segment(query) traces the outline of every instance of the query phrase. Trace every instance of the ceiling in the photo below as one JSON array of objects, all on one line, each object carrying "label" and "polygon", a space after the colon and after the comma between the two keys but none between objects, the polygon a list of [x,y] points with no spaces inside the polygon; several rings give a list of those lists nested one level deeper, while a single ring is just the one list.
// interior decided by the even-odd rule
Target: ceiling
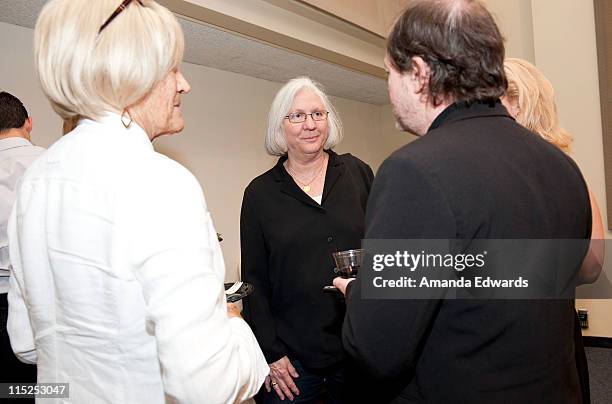
[{"label": "ceiling", "polygon": [[[330,95],[378,105],[388,104],[386,81],[382,79],[354,71],[323,61],[309,57],[204,24],[178,17],[185,33],[186,45],[184,60],[191,63],[245,75],[270,81],[282,83],[296,76],[307,75],[321,83]],[[38,14],[46,0],[0,0],[0,21],[24,27],[33,28]]]}]

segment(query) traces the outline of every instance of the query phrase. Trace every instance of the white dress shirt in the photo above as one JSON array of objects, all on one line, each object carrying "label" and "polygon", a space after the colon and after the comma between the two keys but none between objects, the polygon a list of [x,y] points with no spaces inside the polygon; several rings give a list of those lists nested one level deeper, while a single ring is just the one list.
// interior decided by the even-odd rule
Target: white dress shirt
[{"label": "white dress shirt", "polygon": [[18,182],[28,167],[45,149],[34,145],[24,138],[18,137],[10,137],[8,138],[0,139],[0,293],[7,293],[9,283],[8,279],[9,273],[9,255],[7,231],[7,224],[15,198],[15,191]]},{"label": "white dress shirt", "polygon": [[10,280],[8,329],[14,351],[21,359],[38,365],[38,382],[70,382],[70,400],[55,402],[150,404],[176,401],[182,403],[229,403],[243,401],[257,392],[269,370],[262,353],[248,325],[241,318],[228,318],[223,286],[225,268],[219,244],[200,186],[191,173],[178,163],[154,151],[146,133],[135,123],[125,130],[118,115],[109,114],[99,121],[83,120],[74,131],[60,139],[35,162],[24,176],[9,224],[10,255],[13,267]]}]

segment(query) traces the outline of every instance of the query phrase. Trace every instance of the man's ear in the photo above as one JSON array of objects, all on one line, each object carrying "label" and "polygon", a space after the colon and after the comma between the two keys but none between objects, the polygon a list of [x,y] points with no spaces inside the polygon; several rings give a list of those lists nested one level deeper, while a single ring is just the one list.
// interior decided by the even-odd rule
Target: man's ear
[{"label": "man's ear", "polygon": [[431,71],[429,67],[423,59],[419,56],[412,56],[412,70],[413,78],[417,84],[418,93],[422,94],[427,93]]},{"label": "man's ear", "polygon": [[30,116],[29,115],[24,124],[24,128],[27,132],[29,134],[31,133],[33,125],[32,117]]},{"label": "man's ear", "polygon": [[29,116],[28,117],[25,121],[23,127],[24,130],[28,140],[30,140],[30,134],[32,130],[33,126],[32,116]]}]

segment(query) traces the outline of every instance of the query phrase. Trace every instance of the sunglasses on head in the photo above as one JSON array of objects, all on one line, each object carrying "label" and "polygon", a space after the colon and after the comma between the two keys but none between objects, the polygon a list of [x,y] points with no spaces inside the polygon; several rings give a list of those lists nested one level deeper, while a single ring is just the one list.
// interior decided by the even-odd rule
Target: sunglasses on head
[{"label": "sunglasses on head", "polygon": [[[98,35],[118,16],[121,12],[127,8],[127,6],[134,0],[124,0],[119,6],[111,15],[102,25],[99,30]],[[141,0],[135,0],[142,6],[143,6]]]}]

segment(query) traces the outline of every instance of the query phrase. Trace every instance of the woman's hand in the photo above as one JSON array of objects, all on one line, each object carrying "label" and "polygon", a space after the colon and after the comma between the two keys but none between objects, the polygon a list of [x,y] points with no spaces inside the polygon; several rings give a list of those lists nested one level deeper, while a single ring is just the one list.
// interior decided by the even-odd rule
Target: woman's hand
[{"label": "woman's hand", "polygon": [[270,373],[266,378],[264,383],[267,392],[271,392],[273,388],[282,401],[286,397],[290,400],[294,400],[294,395],[299,395],[299,390],[293,380],[293,378],[299,377],[299,375],[289,360],[287,356],[284,356],[276,362],[269,364],[270,369]]},{"label": "woman's hand", "polygon": [[345,297],[346,293],[346,290],[348,286],[349,283],[355,280],[355,278],[349,278],[335,277],[333,281],[333,286],[335,286]]},{"label": "woman's hand", "polygon": [[239,310],[238,306],[233,303],[227,303],[227,309],[228,317],[235,317],[242,318],[240,308]]}]

